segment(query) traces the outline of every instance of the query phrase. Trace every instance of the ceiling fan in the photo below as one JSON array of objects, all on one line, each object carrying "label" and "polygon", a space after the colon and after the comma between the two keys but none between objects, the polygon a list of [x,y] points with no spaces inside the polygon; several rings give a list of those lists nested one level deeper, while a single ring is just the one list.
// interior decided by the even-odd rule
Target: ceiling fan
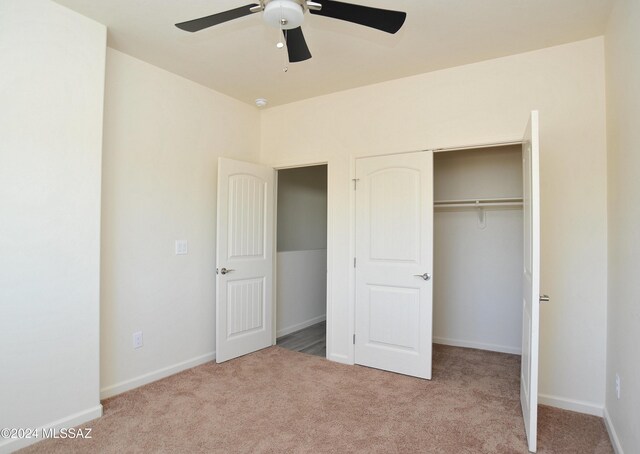
[{"label": "ceiling fan", "polygon": [[406,13],[341,2],[333,0],[255,0],[258,2],[208,16],[176,24],[176,27],[189,32],[195,32],[216,25],[252,14],[262,12],[263,19],[267,24],[282,30],[286,40],[289,62],[300,62],[311,58],[311,54],[306,43],[301,27],[306,12],[313,14],[346,21],[373,28],[393,34],[400,30],[406,19]]}]

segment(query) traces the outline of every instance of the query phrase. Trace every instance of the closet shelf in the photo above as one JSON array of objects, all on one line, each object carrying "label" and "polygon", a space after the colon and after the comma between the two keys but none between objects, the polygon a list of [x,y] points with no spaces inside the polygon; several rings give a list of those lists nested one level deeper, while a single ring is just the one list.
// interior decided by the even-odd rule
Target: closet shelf
[{"label": "closet shelf", "polygon": [[482,208],[499,208],[516,209],[523,206],[523,198],[487,198],[485,199],[464,199],[442,200],[438,200],[434,201],[434,209],[439,210],[452,210],[459,209]]}]

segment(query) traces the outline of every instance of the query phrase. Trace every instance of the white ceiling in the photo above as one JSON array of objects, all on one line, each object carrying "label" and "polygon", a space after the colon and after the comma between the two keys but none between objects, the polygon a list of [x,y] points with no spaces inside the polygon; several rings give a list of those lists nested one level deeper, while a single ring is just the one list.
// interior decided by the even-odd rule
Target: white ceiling
[{"label": "white ceiling", "polygon": [[107,25],[109,46],[248,103],[259,97],[267,98],[271,106],[378,82],[566,43],[602,35],[613,0],[353,0],[349,2],[407,12],[407,22],[396,35],[325,17],[306,15],[303,30],[313,58],[307,61],[289,65],[288,73],[283,72],[286,51],[275,48],[280,32],[263,23],[259,13],[248,16],[192,34],[178,29],[173,24],[249,4],[253,0],[55,0],[59,3]]}]

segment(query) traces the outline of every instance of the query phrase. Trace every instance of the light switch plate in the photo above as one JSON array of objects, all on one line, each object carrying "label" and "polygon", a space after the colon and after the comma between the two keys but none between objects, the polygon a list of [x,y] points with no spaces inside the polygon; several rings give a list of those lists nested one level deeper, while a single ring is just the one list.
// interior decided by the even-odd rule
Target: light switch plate
[{"label": "light switch plate", "polygon": [[188,244],[187,240],[176,240],[175,243],[175,254],[178,255],[184,255],[188,254]]}]

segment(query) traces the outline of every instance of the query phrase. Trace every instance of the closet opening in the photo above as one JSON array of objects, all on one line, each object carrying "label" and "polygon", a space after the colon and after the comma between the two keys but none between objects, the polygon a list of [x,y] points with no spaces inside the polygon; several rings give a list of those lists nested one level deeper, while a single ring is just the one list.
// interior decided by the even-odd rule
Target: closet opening
[{"label": "closet opening", "polygon": [[434,238],[433,343],[521,355],[522,346],[523,224],[523,202],[522,155],[521,144],[440,152],[434,154]]},{"label": "closet opening", "polygon": [[327,165],[315,165],[313,166],[282,169],[277,170],[276,235],[276,273],[275,321],[276,345],[288,349],[326,358],[327,271]]}]

